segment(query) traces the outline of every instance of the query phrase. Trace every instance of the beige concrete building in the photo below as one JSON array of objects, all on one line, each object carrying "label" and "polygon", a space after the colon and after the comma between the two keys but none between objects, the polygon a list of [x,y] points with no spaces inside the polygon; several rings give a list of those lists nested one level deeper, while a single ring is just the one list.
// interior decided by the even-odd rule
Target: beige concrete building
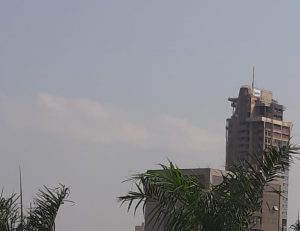
[{"label": "beige concrete building", "polygon": [[[290,138],[290,133],[292,124],[283,120],[283,114],[285,107],[273,99],[272,92],[247,86],[240,87],[239,96],[236,98],[229,98],[233,111],[232,116],[227,120],[226,127],[226,169],[228,170],[233,163],[245,160],[252,161],[254,166],[256,164],[251,157],[252,154],[262,154],[262,152],[267,146],[281,147],[287,144]],[[276,211],[281,211],[279,218],[280,220],[278,229],[270,228],[262,228],[257,230],[265,230],[269,231],[280,230],[286,230],[287,220],[288,188],[288,172],[284,172],[282,175],[282,185],[283,197],[281,198],[282,202]],[[262,215],[259,219],[263,227],[272,227],[266,224],[277,223],[267,216]],[[271,202],[273,196],[265,192],[264,199],[270,197]]]}]

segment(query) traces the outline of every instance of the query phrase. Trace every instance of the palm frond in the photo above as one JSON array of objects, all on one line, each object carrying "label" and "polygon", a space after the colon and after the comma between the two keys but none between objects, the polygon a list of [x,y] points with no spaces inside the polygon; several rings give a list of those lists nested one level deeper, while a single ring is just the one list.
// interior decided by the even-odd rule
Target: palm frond
[{"label": "palm frond", "polygon": [[300,231],[300,224],[299,219],[295,224],[291,225],[289,229],[296,231]]},{"label": "palm frond", "polygon": [[16,194],[12,194],[10,197],[6,198],[3,197],[3,189],[0,195],[0,230],[3,231],[11,231],[15,230],[18,225],[20,221],[19,209],[18,202],[17,204],[18,197]]},{"label": "palm frond", "polygon": [[53,189],[44,186],[44,188],[37,193],[37,197],[34,200],[34,204],[33,208],[28,211],[29,214],[26,220],[26,224],[25,225],[24,230],[31,231],[55,231],[55,219],[58,213],[60,206],[66,202],[70,192],[68,187],[64,186],[63,184],[58,187]]}]

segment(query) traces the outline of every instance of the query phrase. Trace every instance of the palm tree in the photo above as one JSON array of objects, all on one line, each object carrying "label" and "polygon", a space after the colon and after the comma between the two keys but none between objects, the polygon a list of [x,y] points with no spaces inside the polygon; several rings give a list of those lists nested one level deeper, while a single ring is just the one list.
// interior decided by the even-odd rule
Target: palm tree
[{"label": "palm tree", "polygon": [[15,230],[15,228],[19,223],[19,209],[17,205],[17,203],[18,197],[14,194],[7,198],[4,198],[3,195],[3,189],[0,195],[0,230],[3,231],[10,231]]},{"label": "palm tree", "polygon": [[69,188],[64,186],[65,185],[60,185],[59,187],[52,189],[45,186],[43,190],[39,190],[37,196],[34,200],[34,207],[29,210],[29,214],[26,218],[25,226],[24,230],[29,231],[55,231],[55,220],[59,210],[60,206],[65,203],[67,198],[69,194]]},{"label": "palm tree", "polygon": [[38,191],[37,195],[34,199],[33,203],[33,207],[29,209],[26,216],[21,216],[22,211],[20,211],[22,206],[18,202],[19,197],[15,194],[6,199],[1,192],[0,199],[0,230],[3,231],[55,231],[55,219],[58,213],[59,209],[65,202],[69,202],[67,198],[70,192],[69,188],[65,186],[60,184],[57,188],[52,189],[44,186],[44,188]]},{"label": "palm tree", "polygon": [[252,224],[251,219],[252,215],[261,207],[262,202],[261,197],[265,186],[272,181],[279,177],[282,172],[287,170],[293,161],[294,154],[298,154],[298,148],[289,144],[278,150],[273,147],[269,148],[262,153],[262,159],[254,155],[256,165],[254,166],[252,161],[240,163],[232,167],[230,172],[223,176],[223,182],[216,186],[212,186],[208,189],[201,185],[195,177],[187,176],[182,173],[179,168],[170,162],[168,166],[161,165],[162,170],[158,171],[150,171],[132,176],[129,180],[134,182],[136,189],[118,198],[121,204],[127,203],[128,210],[133,209],[135,213],[142,205],[144,212],[146,204],[150,203],[154,205],[154,209],[150,212],[151,220],[157,229],[164,223],[166,231],[236,231],[249,230]]}]

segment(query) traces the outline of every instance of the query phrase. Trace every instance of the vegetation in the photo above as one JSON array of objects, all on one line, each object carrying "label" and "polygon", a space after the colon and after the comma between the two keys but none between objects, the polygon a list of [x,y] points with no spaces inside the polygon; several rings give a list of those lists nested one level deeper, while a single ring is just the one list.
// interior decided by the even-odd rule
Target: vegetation
[{"label": "vegetation", "polygon": [[52,189],[45,186],[43,189],[39,190],[36,196],[33,201],[33,207],[29,208],[25,216],[23,214],[22,204],[18,203],[19,199],[21,195],[14,194],[7,198],[3,197],[3,190],[0,196],[0,231],[55,231],[55,219],[62,204],[68,201],[67,198],[69,195],[69,188],[62,185],[60,185],[56,188]]},{"label": "vegetation", "polygon": [[298,220],[295,224],[291,225],[290,229],[296,231],[300,231],[300,224]]},{"label": "vegetation", "polygon": [[[179,168],[170,162],[168,166],[161,165],[162,170],[158,171],[152,171],[132,176],[128,181],[133,181],[136,187],[135,191],[130,191],[124,196],[118,198],[121,204],[127,203],[128,210],[132,209],[135,213],[139,207],[143,207],[144,212],[146,203],[153,203],[154,208],[151,212],[151,222],[155,223],[154,230],[158,229],[164,221],[165,230],[170,231],[174,230],[179,231],[235,231],[250,230],[253,223],[252,216],[261,206],[261,198],[264,187],[289,168],[296,154],[298,154],[298,147],[289,145],[278,150],[272,147],[267,149],[262,154],[260,159],[258,156],[253,156],[254,159],[233,166],[230,172],[223,176],[223,182],[216,186],[211,186],[210,190],[200,184],[197,178],[183,175]],[[253,166],[254,161],[257,165]]]},{"label": "vegetation", "polygon": [[291,225],[290,229],[296,231],[300,231],[300,224],[299,215],[299,211],[298,214],[298,218],[296,222],[292,225]]}]

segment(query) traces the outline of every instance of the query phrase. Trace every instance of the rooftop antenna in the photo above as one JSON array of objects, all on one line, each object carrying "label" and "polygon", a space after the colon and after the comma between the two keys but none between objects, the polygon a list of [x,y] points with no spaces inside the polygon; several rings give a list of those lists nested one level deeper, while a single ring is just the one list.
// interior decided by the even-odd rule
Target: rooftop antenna
[{"label": "rooftop antenna", "polygon": [[254,65],[252,70],[253,74],[252,72],[253,76],[251,77],[253,77],[252,82],[252,90],[254,90],[254,86],[255,76],[255,67]]}]

